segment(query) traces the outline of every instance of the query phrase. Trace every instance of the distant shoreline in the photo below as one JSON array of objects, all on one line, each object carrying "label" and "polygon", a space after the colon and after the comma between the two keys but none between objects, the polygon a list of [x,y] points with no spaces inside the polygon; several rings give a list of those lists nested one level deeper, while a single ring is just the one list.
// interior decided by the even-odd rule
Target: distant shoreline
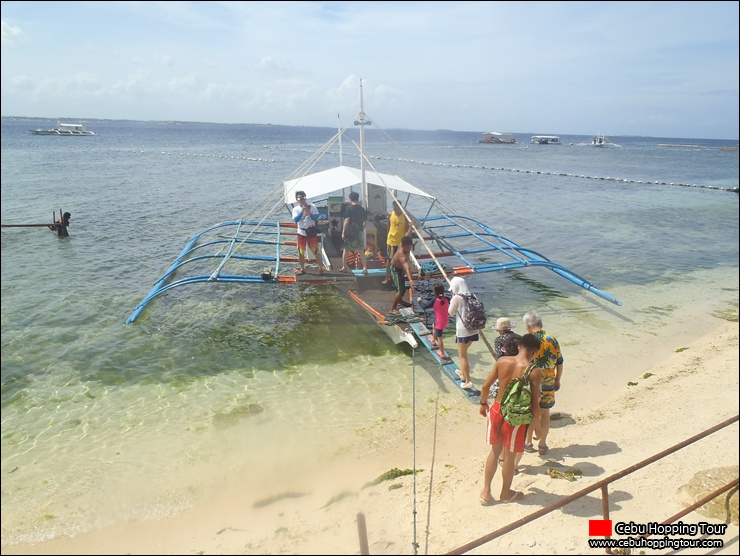
[{"label": "distant shoreline", "polygon": [[[151,123],[171,125],[196,124],[222,125],[229,126],[272,127],[327,129],[337,130],[330,126],[315,126],[299,124],[246,123],[242,122],[209,122],[178,120],[148,120],[130,119],[100,118],[56,117],[10,116],[2,115],[1,120],[30,121],[46,121],[69,120],[89,122],[118,122],[141,123]],[[628,135],[613,133],[609,137],[615,137],[647,140],[652,139],[675,139],[691,141],[725,141],[737,144],[739,139],[691,137],[671,137],[640,135]],[[424,129],[415,129],[396,127],[388,127],[385,131],[394,132],[423,132],[427,133],[446,132],[480,135],[483,131]],[[562,137],[574,138],[593,137],[593,132],[583,133],[567,133],[563,132],[558,134]],[[537,132],[511,132],[514,136],[528,139],[522,142],[528,143],[529,138]],[[684,144],[659,144],[658,146],[702,147],[706,145]]]}]

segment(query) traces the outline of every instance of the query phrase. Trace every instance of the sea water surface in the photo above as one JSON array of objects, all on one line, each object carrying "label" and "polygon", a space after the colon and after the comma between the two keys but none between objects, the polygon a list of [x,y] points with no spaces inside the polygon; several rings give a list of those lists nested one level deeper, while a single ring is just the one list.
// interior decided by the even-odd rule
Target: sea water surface
[{"label": "sea water surface", "polygon": [[[89,123],[96,137],[33,136],[28,130],[54,123],[2,118],[2,224],[50,223],[53,212],[72,212],[68,239],[43,228],[2,228],[2,546],[69,535],[115,523],[173,515],[205,499],[231,475],[258,486],[267,472],[278,477],[358,447],[369,451],[384,436],[410,426],[414,396],[440,395],[446,405],[468,403],[428,357],[395,344],[346,298],[330,287],[276,287],[269,285],[193,285],[159,296],[133,325],[124,322],[194,234],[212,224],[261,211],[257,203],[335,133],[331,128],[112,121]],[[520,133],[517,145],[480,145],[477,132],[395,130],[392,145],[367,139],[376,170],[397,175],[439,197],[458,211],[483,220],[497,232],[573,270],[620,299],[655,288],[705,287],[715,301],[737,303],[738,227],[738,153],[719,150],[737,142],[677,138],[612,137],[623,149],[568,146],[587,138],[563,136],[562,146],[534,146]],[[491,320],[505,314],[517,323],[530,308],[539,308],[572,357],[578,350],[579,326],[607,332],[626,323],[618,309],[543,268],[470,277],[471,288],[482,296]],[[650,327],[670,318],[671,310],[656,310]],[[490,368],[473,369],[479,386]],[[571,409],[586,405],[588,400],[571,400]],[[660,147],[665,143],[694,146]]]}]

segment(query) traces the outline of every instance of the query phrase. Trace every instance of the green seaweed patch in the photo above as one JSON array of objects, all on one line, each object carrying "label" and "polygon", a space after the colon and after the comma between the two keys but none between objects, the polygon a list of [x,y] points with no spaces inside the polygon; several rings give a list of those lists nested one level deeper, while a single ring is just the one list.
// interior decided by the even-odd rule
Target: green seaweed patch
[{"label": "green seaweed patch", "polygon": [[321,509],[324,509],[335,503],[340,501],[351,496],[356,496],[355,492],[345,491],[332,497]]},{"label": "green seaweed patch", "polygon": [[634,386],[638,385],[638,382],[631,381],[626,384],[629,386]]},{"label": "green seaweed patch", "polygon": [[738,310],[734,309],[728,309],[724,310],[720,310],[713,313],[713,316],[732,322],[738,322]]},{"label": "green seaweed patch", "polygon": [[237,407],[229,411],[215,414],[213,420],[214,425],[219,426],[227,426],[235,424],[240,420],[244,418],[259,414],[264,412],[264,408],[260,405],[256,403],[249,403]]},{"label": "green seaweed patch", "polygon": [[217,535],[219,535],[227,531],[244,532],[246,532],[246,530],[234,528],[235,527],[226,527],[224,528],[223,528],[217,532]]},{"label": "green seaweed patch", "polygon": [[271,504],[283,499],[300,498],[308,495],[310,493],[292,492],[287,492],[276,495],[254,502],[253,507],[256,508],[264,507]]},{"label": "green seaweed patch", "polygon": [[564,479],[573,482],[580,478],[583,474],[581,470],[576,468],[572,468],[564,471],[557,470],[553,468],[548,468],[547,472],[550,477],[556,479]]},{"label": "green seaweed patch", "polygon": [[646,379],[652,377],[650,376],[654,376],[654,374],[649,372],[647,372],[643,374],[643,379]]},{"label": "green seaweed patch", "polygon": [[[401,470],[397,468],[394,468],[384,473],[372,481],[365,484],[362,488],[366,488],[370,486],[374,486],[382,482],[395,479],[402,476],[414,475],[414,471],[410,469]],[[424,470],[420,469],[415,472],[418,473]]]},{"label": "green seaweed patch", "polygon": [[686,347],[680,347],[675,350],[676,353],[679,353],[684,351],[690,348]]},{"label": "green seaweed patch", "polygon": [[400,483],[396,483],[389,485],[388,488],[389,491],[396,490],[402,488],[403,485]]}]

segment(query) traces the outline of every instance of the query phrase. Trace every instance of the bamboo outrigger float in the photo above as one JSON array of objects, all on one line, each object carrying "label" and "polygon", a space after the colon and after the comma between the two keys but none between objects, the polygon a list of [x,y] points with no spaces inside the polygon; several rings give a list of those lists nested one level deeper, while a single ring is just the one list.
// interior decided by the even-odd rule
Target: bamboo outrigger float
[{"label": "bamboo outrigger float", "polygon": [[[583,277],[532,249],[521,246],[495,232],[485,224],[472,218],[445,210],[441,200],[396,176],[377,172],[364,152],[364,127],[372,124],[363,112],[362,89],[360,85],[360,111],[354,123],[360,130],[360,169],[345,166],[342,161],[341,138],[347,128],[341,130],[291,178],[284,181],[276,192],[257,207],[263,217],[218,223],[193,236],[169,268],[125,322],[134,323],[152,300],[172,289],[194,284],[221,283],[291,285],[306,283],[332,285],[344,291],[373,317],[395,343],[405,342],[416,348],[426,335],[422,328],[414,327],[408,318],[397,321],[387,314],[392,302],[392,294],[380,285],[385,273],[385,236],[379,222],[388,214],[391,199],[398,202],[414,228],[415,244],[412,257],[417,273],[425,278],[450,280],[450,275],[467,275],[532,267],[544,267],[595,295],[617,305],[622,305],[616,298],[600,289]],[[365,232],[366,253],[370,253],[367,276],[359,266],[349,274],[336,272],[341,264],[341,204],[352,189],[360,191],[362,205],[368,210],[371,219]],[[296,224],[288,217],[278,218],[278,211],[291,211],[297,191],[304,191],[309,199],[319,207],[320,252],[325,273],[307,266],[305,274],[296,274]],[[319,159],[338,140],[340,163],[335,167],[310,173]],[[289,254],[284,254],[282,247],[289,247]],[[450,362],[440,361],[444,368]]]}]

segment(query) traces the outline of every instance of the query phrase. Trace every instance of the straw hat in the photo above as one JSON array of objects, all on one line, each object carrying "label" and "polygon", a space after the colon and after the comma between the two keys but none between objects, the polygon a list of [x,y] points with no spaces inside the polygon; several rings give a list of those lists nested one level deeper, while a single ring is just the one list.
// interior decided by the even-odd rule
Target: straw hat
[{"label": "straw hat", "polygon": [[500,331],[513,329],[517,325],[514,323],[512,323],[508,317],[501,317],[495,322],[497,323],[493,326],[494,330]]}]

